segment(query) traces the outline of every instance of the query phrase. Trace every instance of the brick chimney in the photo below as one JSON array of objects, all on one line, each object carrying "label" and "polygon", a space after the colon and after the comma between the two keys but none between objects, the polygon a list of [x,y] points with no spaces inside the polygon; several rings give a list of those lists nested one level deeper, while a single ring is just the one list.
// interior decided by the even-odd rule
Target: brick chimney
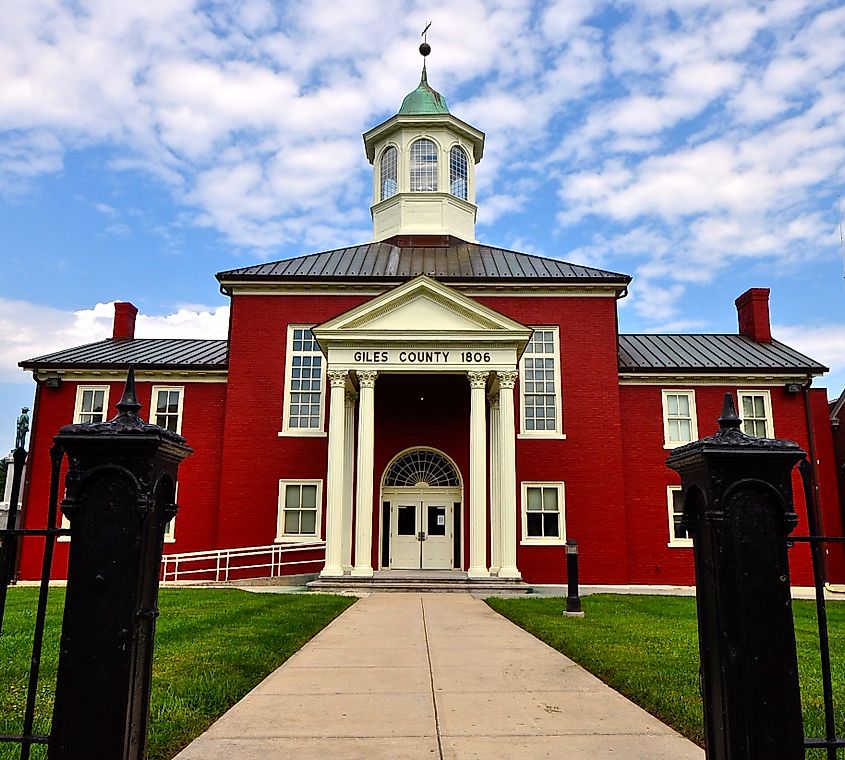
[{"label": "brick chimney", "polygon": [[138,309],[130,302],[114,302],[113,340],[134,339],[136,317],[138,313]]},{"label": "brick chimney", "polygon": [[769,311],[769,302],[770,288],[751,288],[735,300],[738,316],[739,334],[746,336],[757,342],[768,343],[772,342]]}]

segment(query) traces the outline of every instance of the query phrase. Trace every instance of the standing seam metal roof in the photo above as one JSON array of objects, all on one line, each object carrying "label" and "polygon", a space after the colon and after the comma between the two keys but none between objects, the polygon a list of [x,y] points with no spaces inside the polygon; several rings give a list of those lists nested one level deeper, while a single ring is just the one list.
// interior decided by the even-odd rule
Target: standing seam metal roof
[{"label": "standing seam metal roof", "polygon": [[82,368],[98,368],[121,367],[131,364],[147,368],[185,368],[218,370],[227,368],[228,358],[228,341],[207,339],[109,339],[68,349],[19,362],[19,366],[25,369],[47,366],[63,365]]},{"label": "standing seam metal roof", "polygon": [[726,334],[676,334],[668,335],[646,334],[619,334],[619,369],[623,372],[643,372],[669,370],[709,371],[756,370],[786,371],[797,370],[819,373],[828,371],[827,367],[780,342],[760,343],[742,335]]},{"label": "standing seam metal roof", "polygon": [[428,246],[421,245],[399,246],[383,241],[325,251],[278,261],[224,271],[217,274],[218,280],[283,279],[367,279],[371,280],[408,279],[424,274],[446,281],[471,279],[492,280],[543,280],[566,281],[571,280],[627,284],[632,279],[627,275],[491,246],[459,241],[448,245]]}]

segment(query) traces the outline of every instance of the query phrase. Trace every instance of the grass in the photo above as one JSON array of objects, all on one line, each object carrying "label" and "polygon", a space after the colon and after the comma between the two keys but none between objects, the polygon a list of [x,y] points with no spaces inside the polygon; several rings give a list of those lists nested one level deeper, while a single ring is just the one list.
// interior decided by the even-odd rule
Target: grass
[{"label": "grass", "polygon": [[[232,589],[163,589],[160,593],[153,676],[148,752],[149,760],[172,758],[176,753],[353,602],[350,598],[322,595],[278,594],[255,594]],[[0,733],[17,733],[21,731],[37,595],[35,588],[10,588],[0,649]],[[50,591],[36,713],[36,732],[48,733],[58,654],[58,640],[64,596],[63,588]],[[18,758],[18,745],[0,743],[0,760]],[[44,747],[35,747],[32,757],[46,757]]]},{"label": "grass", "polygon": [[[602,680],[693,741],[703,746],[703,722],[698,685],[699,661],[695,599],[688,597],[666,597],[623,595],[596,595],[583,598],[585,619],[564,618],[565,599],[559,598],[513,599],[487,599],[488,604],[495,610],[583,666]],[[822,690],[814,602],[794,601],[793,605],[797,639],[805,731],[806,736],[824,737]],[[845,602],[827,603],[835,703],[837,707],[837,726],[841,735],[845,711]],[[824,756],[809,750],[807,758]]]}]

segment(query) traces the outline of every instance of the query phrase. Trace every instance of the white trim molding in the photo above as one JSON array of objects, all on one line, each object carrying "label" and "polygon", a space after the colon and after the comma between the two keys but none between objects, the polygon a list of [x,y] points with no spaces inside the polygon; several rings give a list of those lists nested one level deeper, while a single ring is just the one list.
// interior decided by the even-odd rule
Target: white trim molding
[{"label": "white trim molding", "polygon": [[676,536],[675,525],[675,515],[679,514],[675,509],[675,502],[676,494],[680,494],[682,489],[680,485],[668,485],[666,493],[667,497],[668,519],[669,541],[667,545],[672,548],[689,548],[693,546],[693,542],[692,538],[684,538]]},{"label": "white trim molding", "polygon": [[[565,484],[561,481],[522,481],[521,486],[521,506],[522,538],[520,544],[526,546],[553,545],[565,545],[566,537],[565,512]],[[540,514],[551,513],[558,513],[558,536],[538,536],[532,537],[528,536],[528,511],[529,489],[541,489],[541,507]],[[557,510],[545,509],[545,489],[556,491]],[[543,521],[543,533],[545,533],[545,521]]]},{"label": "white trim molding", "polygon": [[[695,394],[694,389],[662,389],[661,394],[663,422],[664,449],[673,449],[699,439],[696,411]],[[688,422],[690,435],[687,440],[672,431],[672,422],[677,422],[679,430],[684,422]],[[680,398],[686,398],[688,407],[687,414],[680,413],[680,403],[676,402],[674,411],[672,410],[671,397]]]},{"label": "white trim molding", "polygon": [[[321,537],[322,495],[323,479],[279,479],[277,525],[275,543],[296,543],[320,541]],[[303,509],[301,499],[304,486],[315,486],[315,516],[314,531],[307,533],[285,533],[285,513],[288,508],[286,502],[288,486],[299,486],[300,504],[296,509],[302,513]],[[309,512],[311,507],[306,507]]]}]

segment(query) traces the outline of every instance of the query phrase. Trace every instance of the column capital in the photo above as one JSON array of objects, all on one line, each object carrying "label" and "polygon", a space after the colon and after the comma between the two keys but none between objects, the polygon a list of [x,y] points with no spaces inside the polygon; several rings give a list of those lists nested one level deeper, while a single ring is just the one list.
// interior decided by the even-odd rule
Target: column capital
[{"label": "column capital", "polygon": [[345,406],[350,407],[354,406],[358,397],[357,393],[353,391],[347,391],[345,395]]},{"label": "column capital", "polygon": [[489,373],[488,371],[476,371],[468,371],[467,374],[471,388],[476,389],[485,389],[487,380]]},{"label": "column capital", "polygon": [[376,370],[356,370],[356,374],[358,378],[360,386],[363,388],[373,388],[378,374]]},{"label": "column capital", "polygon": [[344,387],[347,379],[348,371],[344,370],[328,369],[327,374],[332,388]]},{"label": "column capital", "polygon": [[500,388],[510,389],[514,388],[518,375],[518,371],[514,370],[506,370],[504,371],[498,371],[497,374],[499,381]]},{"label": "column capital", "polygon": [[489,406],[491,410],[497,410],[500,408],[500,404],[499,395],[495,394],[488,397]]}]

